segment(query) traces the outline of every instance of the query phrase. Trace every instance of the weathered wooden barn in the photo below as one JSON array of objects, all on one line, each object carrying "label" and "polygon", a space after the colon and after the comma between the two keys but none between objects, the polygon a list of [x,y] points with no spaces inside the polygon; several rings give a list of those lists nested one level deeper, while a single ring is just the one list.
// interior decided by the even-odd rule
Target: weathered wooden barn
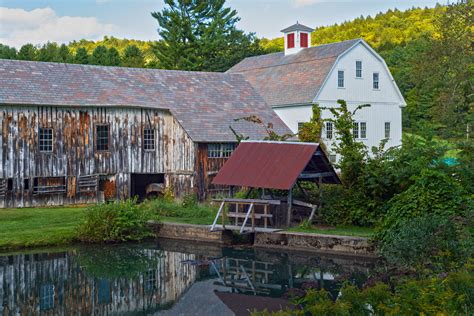
[{"label": "weathered wooden barn", "polygon": [[287,127],[241,75],[234,74],[174,71],[5,60],[0,61],[0,207],[14,207],[84,203],[125,198],[135,196],[143,197],[148,183],[164,183],[178,194],[194,191],[203,199],[212,191],[211,180],[236,146],[236,138],[230,128],[253,139],[262,139],[267,133],[259,125],[234,119],[254,115],[271,124],[277,133],[289,133]]}]

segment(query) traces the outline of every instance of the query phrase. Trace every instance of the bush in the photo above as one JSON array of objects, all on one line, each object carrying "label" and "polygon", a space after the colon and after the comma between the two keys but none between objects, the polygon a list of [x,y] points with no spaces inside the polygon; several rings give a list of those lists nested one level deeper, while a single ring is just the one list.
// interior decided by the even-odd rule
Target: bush
[{"label": "bush", "polygon": [[472,253],[472,241],[466,223],[463,223],[461,218],[448,218],[435,215],[423,215],[425,216],[411,219],[407,219],[400,223],[400,227],[387,230],[383,240],[380,244],[380,252],[388,261],[388,262],[397,266],[419,268],[420,272],[425,267],[441,271],[447,271],[457,268],[465,263]]},{"label": "bush", "polygon": [[198,203],[196,197],[193,195],[186,195],[181,201],[177,200],[170,200],[165,198],[161,198],[147,201],[143,203],[144,208],[151,212],[159,217],[167,217],[190,218],[205,218],[215,216],[217,209],[213,206],[206,204]]},{"label": "bush", "polygon": [[135,199],[131,199],[124,201],[119,201],[112,203],[100,204],[90,207],[85,210],[85,220],[79,225],[77,236],[80,241],[93,243],[108,242],[137,241],[153,236],[151,228],[147,225],[147,221],[152,219],[152,214],[141,205],[137,203]]},{"label": "bush", "polygon": [[404,225],[405,221],[427,215],[438,215],[447,218],[457,216],[465,216],[472,211],[472,202],[468,199],[465,191],[461,185],[452,177],[438,170],[424,169],[419,176],[415,178],[415,183],[402,193],[395,196],[388,203],[386,216],[377,239],[383,240],[388,230],[396,231]]}]

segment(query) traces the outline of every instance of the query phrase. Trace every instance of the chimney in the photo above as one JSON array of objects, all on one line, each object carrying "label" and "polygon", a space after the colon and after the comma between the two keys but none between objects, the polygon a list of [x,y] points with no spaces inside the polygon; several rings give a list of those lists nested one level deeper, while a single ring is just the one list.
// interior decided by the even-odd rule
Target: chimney
[{"label": "chimney", "polygon": [[285,55],[289,55],[297,53],[303,49],[311,46],[311,32],[315,30],[304,25],[297,23],[280,31],[284,33]]}]

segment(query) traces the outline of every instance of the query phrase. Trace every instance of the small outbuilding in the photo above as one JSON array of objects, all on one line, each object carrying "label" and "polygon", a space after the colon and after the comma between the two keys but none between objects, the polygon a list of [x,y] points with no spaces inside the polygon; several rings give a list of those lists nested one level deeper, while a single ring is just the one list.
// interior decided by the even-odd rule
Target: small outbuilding
[{"label": "small outbuilding", "polygon": [[[301,187],[300,182],[304,181],[318,184],[341,184],[340,180],[324,151],[318,143],[289,142],[261,141],[242,141],[228,161],[223,166],[213,181],[213,185],[224,185],[234,187],[246,187],[250,190],[261,189],[261,199],[236,199],[232,198],[220,200],[222,205],[211,230],[215,228],[219,216],[224,216],[223,211],[226,203],[235,204],[235,212],[229,212],[228,217],[234,219],[236,226],[240,226],[239,217],[244,219],[240,231],[244,231],[249,218],[252,218],[252,230],[255,230],[255,221],[260,219],[264,221],[263,228],[268,228],[268,221],[272,219],[274,214],[269,214],[268,207],[272,205],[279,205],[286,202],[287,208],[286,223],[288,227],[291,223],[292,209],[294,205],[311,208],[310,221],[314,217],[317,206],[303,201],[294,200],[292,194],[293,188],[298,187],[307,199],[306,191]],[[275,198],[274,190],[284,190],[287,194],[286,198]],[[240,205],[248,205],[247,211],[243,214],[238,212]],[[263,213],[256,213],[254,206],[263,206]]]}]

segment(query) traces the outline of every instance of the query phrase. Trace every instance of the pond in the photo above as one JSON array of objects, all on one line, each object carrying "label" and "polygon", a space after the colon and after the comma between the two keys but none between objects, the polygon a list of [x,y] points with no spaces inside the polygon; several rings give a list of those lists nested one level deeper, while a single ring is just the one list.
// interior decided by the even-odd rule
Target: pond
[{"label": "pond", "polygon": [[335,299],[344,280],[350,280],[358,284],[363,283],[374,264],[372,259],[338,256],[317,255],[305,253],[274,251],[250,248],[223,248],[217,245],[179,241],[162,240],[152,244],[135,244],[100,246],[76,246],[60,249],[37,250],[20,253],[0,255],[0,315],[249,315],[248,310],[261,309],[277,310],[289,304],[290,294],[308,287],[325,288]]}]

